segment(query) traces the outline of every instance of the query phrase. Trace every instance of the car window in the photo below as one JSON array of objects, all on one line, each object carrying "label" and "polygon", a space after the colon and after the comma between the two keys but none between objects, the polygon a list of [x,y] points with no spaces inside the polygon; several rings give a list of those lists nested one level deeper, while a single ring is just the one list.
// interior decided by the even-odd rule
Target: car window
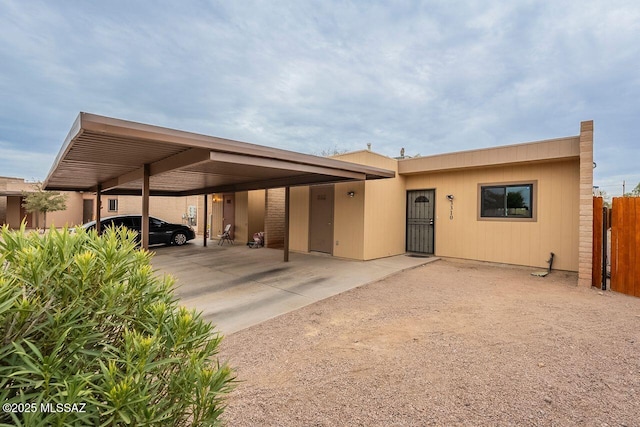
[{"label": "car window", "polygon": [[106,221],[102,223],[104,227],[120,227],[133,228],[133,224],[132,220],[128,217],[124,217],[126,218],[116,218],[109,220]]},{"label": "car window", "polygon": [[163,221],[159,220],[155,218],[150,217],[149,220],[150,228],[159,228],[163,226],[164,225]]}]

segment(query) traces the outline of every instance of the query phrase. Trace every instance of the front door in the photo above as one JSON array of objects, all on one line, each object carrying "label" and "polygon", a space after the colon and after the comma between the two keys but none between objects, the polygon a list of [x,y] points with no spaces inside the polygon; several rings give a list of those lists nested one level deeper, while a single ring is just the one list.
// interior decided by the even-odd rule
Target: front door
[{"label": "front door", "polygon": [[314,251],[332,254],[333,242],[333,221],[334,199],[334,189],[333,185],[323,185],[319,186],[310,186],[310,202],[309,245],[309,250]]},{"label": "front door", "polygon": [[407,192],[407,225],[406,250],[409,252],[414,252],[434,254],[434,222],[435,190],[414,190]]},{"label": "front door", "polygon": [[234,239],[235,217],[235,193],[223,194],[223,222],[222,227],[223,231],[227,224],[231,224],[230,232],[230,236],[232,240]]}]

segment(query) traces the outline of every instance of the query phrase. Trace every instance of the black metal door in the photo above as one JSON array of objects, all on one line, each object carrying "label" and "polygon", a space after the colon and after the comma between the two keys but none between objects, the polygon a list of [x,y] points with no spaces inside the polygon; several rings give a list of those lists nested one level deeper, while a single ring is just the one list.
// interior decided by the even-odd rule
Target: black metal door
[{"label": "black metal door", "polygon": [[435,190],[414,190],[407,192],[407,217],[406,250],[409,252],[414,252],[434,254],[434,222]]}]

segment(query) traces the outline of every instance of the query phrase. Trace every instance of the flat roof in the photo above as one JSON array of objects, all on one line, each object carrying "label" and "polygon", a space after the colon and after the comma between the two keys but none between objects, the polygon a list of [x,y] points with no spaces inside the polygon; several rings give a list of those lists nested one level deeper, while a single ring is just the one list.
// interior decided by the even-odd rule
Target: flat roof
[{"label": "flat roof", "polygon": [[570,159],[580,159],[580,149],[579,136],[566,137],[526,143],[472,150],[420,157],[399,159],[398,174],[403,175],[475,168],[509,165],[527,163],[534,163],[565,160]]},{"label": "flat roof", "polygon": [[45,190],[69,191],[96,191],[100,185],[103,194],[124,195],[141,195],[145,164],[149,166],[150,195],[180,196],[241,191],[344,181],[390,178],[396,176],[394,171],[232,140],[128,121],[81,112],[76,119],[43,185]]}]

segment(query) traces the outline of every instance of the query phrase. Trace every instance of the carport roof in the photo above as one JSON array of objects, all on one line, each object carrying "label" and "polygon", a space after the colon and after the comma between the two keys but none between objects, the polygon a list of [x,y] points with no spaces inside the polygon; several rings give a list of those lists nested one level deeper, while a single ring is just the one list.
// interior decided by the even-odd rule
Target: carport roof
[{"label": "carport roof", "polygon": [[97,191],[99,184],[103,194],[124,195],[141,195],[145,164],[149,171],[149,187],[151,195],[182,196],[198,194],[219,193],[356,180],[388,178],[396,176],[394,171],[231,140],[85,113],[79,113],[44,183],[44,189],[63,191]]}]

